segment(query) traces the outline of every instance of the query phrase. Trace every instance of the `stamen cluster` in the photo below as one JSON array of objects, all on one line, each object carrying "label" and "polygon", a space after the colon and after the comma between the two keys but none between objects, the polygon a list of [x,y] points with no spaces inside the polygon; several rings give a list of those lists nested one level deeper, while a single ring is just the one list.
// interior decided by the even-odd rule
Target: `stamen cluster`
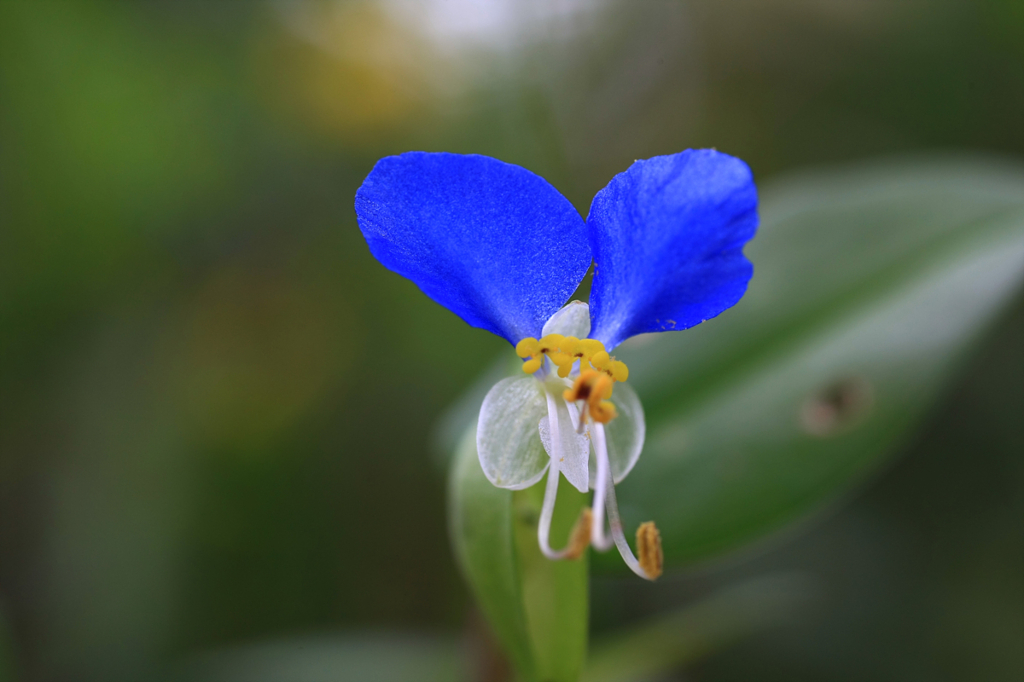
[{"label": "stamen cluster", "polygon": [[516,354],[527,361],[523,365],[523,372],[531,374],[539,370],[546,355],[558,368],[558,376],[565,378],[571,372],[574,362],[580,361],[579,369],[581,373],[591,368],[604,373],[616,381],[626,381],[628,377],[628,367],[608,354],[602,342],[595,339],[579,339],[575,337],[553,333],[545,336],[539,340],[531,337],[522,339],[516,346]]},{"label": "stamen cluster", "polygon": [[557,368],[557,375],[562,378],[568,377],[575,363],[579,361],[579,374],[572,389],[564,391],[564,399],[570,402],[585,401],[591,418],[596,422],[607,423],[616,416],[616,407],[608,400],[612,396],[614,381],[627,381],[629,373],[627,365],[609,355],[602,342],[594,339],[582,339],[553,333],[538,339],[530,337],[522,339],[516,346],[516,354],[525,360],[522,368],[525,373],[532,374],[540,369],[546,356]]}]

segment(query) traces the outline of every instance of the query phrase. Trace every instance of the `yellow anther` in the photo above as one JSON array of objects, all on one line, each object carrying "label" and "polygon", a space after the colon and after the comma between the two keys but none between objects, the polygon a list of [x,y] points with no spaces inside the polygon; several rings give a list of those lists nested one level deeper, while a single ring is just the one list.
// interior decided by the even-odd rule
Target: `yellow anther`
[{"label": "yellow anther", "polygon": [[559,347],[560,352],[570,356],[578,357],[577,353],[580,351],[581,343],[579,339],[571,336],[563,337],[563,339]]},{"label": "yellow anther", "polygon": [[636,541],[639,564],[651,581],[657,578],[663,573],[663,553],[660,534],[653,521],[647,521],[638,527],[636,535]]},{"label": "yellow anther", "polygon": [[593,339],[584,339],[556,334],[549,334],[538,340],[532,337],[522,339],[516,346],[516,354],[527,361],[523,363],[523,371],[531,375],[543,366],[545,355],[557,368],[558,377],[567,378],[578,359],[580,375],[572,389],[565,391],[565,399],[573,401],[582,400],[587,403],[587,410],[595,421],[606,423],[616,416],[616,408],[608,399],[612,396],[614,381],[627,381],[629,372],[627,366],[609,355],[600,341]]},{"label": "yellow anther", "polygon": [[540,346],[539,351],[545,353],[551,353],[556,351],[564,339],[565,337],[559,334],[549,334],[541,338],[539,344]]},{"label": "yellow anther", "polygon": [[607,400],[612,394],[614,380],[606,374],[593,370],[585,370],[574,384],[573,388],[565,391],[563,395],[564,399],[571,402],[582,400],[586,403],[590,417],[596,422],[607,423],[616,416],[617,412],[614,404]]},{"label": "yellow anther", "polygon": [[571,366],[573,359],[571,356],[560,352],[553,352],[548,354],[548,356],[555,365],[560,367],[567,364]]},{"label": "yellow anther", "polygon": [[593,382],[598,374],[593,370],[585,370],[576,380],[572,388],[566,390],[563,394],[564,399],[570,402],[585,400],[589,397],[593,387]]},{"label": "yellow anther", "polygon": [[592,419],[596,422],[606,424],[617,416],[617,411],[614,404],[610,401],[604,400],[590,406],[589,412]]},{"label": "yellow anther", "polygon": [[608,369],[610,370],[611,374],[615,381],[622,382],[627,381],[629,373],[628,368],[624,362],[616,360],[612,360]]},{"label": "yellow anther", "polygon": [[568,544],[565,551],[564,558],[571,560],[578,559],[584,552],[590,543],[593,517],[591,508],[584,506],[572,530]]},{"label": "yellow anther", "polygon": [[523,363],[522,368],[524,373],[531,374],[539,370],[543,362],[543,356],[535,357]]},{"label": "yellow anther", "polygon": [[534,356],[540,353],[540,345],[537,339],[530,337],[520,340],[516,346],[515,351],[520,358],[526,358]]},{"label": "yellow anther", "polygon": [[595,354],[604,350],[602,342],[591,339],[585,339],[580,341],[578,355],[581,360],[581,371],[585,368],[589,366],[591,357]]}]

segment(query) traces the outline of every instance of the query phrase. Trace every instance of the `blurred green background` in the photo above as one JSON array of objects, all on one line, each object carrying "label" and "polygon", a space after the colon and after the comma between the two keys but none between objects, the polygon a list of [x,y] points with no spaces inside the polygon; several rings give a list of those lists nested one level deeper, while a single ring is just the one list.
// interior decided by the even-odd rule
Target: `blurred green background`
[{"label": "blurred green background", "polygon": [[[461,674],[492,679],[493,649],[451,558],[445,519],[445,459],[435,427],[448,406],[508,348],[502,340],[469,327],[371,259],[351,210],[355,190],[378,157],[413,149],[482,153],[520,164],[547,178],[585,214],[593,194],[635,159],[710,145],[746,160],[764,185],[786,172],[897,154],[963,150],[1024,157],[1024,5],[1014,0],[955,1],[497,2],[377,2],[6,2],[0,5],[0,679],[78,681],[230,676],[231,656],[320,656],[298,679],[384,657],[379,641],[405,641],[424,660],[452,655]],[[758,576],[783,573],[813,582],[815,600],[784,623],[707,656],[678,679],[910,680],[1017,679],[1024,667],[1024,314],[1019,303],[1001,319],[896,462],[829,515],[756,552],[647,584],[597,577],[592,588],[594,637]]]}]

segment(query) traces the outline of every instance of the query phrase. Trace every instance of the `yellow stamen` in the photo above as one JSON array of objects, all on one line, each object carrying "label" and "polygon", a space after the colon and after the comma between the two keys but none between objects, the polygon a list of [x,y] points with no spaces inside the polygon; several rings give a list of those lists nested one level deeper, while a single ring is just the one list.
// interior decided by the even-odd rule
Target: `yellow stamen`
[{"label": "yellow stamen", "polygon": [[591,508],[585,506],[582,510],[572,530],[569,541],[565,550],[565,558],[571,560],[578,559],[584,552],[590,543],[593,517]]},{"label": "yellow stamen", "polygon": [[525,338],[518,342],[515,349],[518,356],[523,359],[537,355],[540,351],[540,346],[538,342],[535,338]]},{"label": "yellow stamen", "polygon": [[579,339],[575,337],[569,336],[563,338],[562,342],[559,347],[561,352],[573,357],[580,357],[576,354],[581,350],[581,343]]},{"label": "yellow stamen", "polygon": [[636,534],[636,542],[638,555],[638,562],[651,581],[657,578],[663,573],[663,555],[660,534],[652,520],[639,525]]},{"label": "yellow stamen", "polygon": [[542,367],[545,355],[557,368],[558,377],[567,378],[571,372],[575,362],[579,360],[579,376],[572,390],[565,391],[565,399],[573,401],[584,400],[591,418],[600,423],[607,423],[617,415],[616,407],[608,399],[612,396],[614,382],[628,380],[628,366],[609,355],[600,341],[593,339],[584,339],[556,334],[549,334],[538,340],[532,337],[523,339],[516,345],[516,352],[521,358],[528,359],[523,365],[523,371],[531,375]]},{"label": "yellow stamen", "polygon": [[606,400],[598,402],[596,405],[590,405],[590,416],[597,422],[605,424],[609,422],[617,416],[617,411],[615,405],[611,402]]},{"label": "yellow stamen", "polygon": [[556,366],[561,366],[567,364],[571,365],[573,361],[573,357],[560,351],[556,351],[549,354],[548,356]]},{"label": "yellow stamen", "polygon": [[563,395],[564,399],[571,402],[582,401],[586,403],[590,417],[596,422],[607,423],[617,415],[616,407],[607,399],[611,397],[614,380],[606,374],[593,370],[585,370],[577,379],[572,389],[567,389]]},{"label": "yellow stamen", "polygon": [[534,357],[523,364],[522,368],[524,373],[531,374],[539,370],[541,366],[543,361],[543,357]]},{"label": "yellow stamen", "polygon": [[546,354],[556,352],[565,337],[559,334],[549,334],[540,339],[540,351]]}]

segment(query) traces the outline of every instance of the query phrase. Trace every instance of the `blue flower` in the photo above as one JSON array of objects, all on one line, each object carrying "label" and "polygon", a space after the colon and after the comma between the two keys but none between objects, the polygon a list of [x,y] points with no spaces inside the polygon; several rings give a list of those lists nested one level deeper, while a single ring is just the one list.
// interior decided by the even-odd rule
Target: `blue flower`
[{"label": "blue flower", "polygon": [[[595,195],[586,221],[552,185],[526,169],[485,156],[414,152],[380,159],[355,195],[358,223],[372,254],[388,268],[413,281],[423,292],[470,324],[506,338],[523,361],[525,375],[504,379],[493,387],[483,402],[477,428],[477,446],[482,468],[492,484],[509,489],[527,488],[549,474],[538,530],[539,547],[552,559],[575,558],[590,544],[603,552],[614,543],[631,569],[650,580],[661,574],[660,538],[653,522],[643,523],[637,533],[637,558],[631,551],[618,516],[614,485],[627,475],[642,451],[645,429],[642,405],[626,383],[629,368],[609,354],[623,341],[637,334],[688,329],[735,305],[745,292],[753,268],[741,251],[757,229],[757,193],[749,168],[740,160],[713,150],[689,150],[636,162]],[[564,550],[552,550],[548,539],[560,471],[582,493],[594,489],[593,512],[586,509]],[[569,300],[593,262],[594,274],[589,304]]]}]

